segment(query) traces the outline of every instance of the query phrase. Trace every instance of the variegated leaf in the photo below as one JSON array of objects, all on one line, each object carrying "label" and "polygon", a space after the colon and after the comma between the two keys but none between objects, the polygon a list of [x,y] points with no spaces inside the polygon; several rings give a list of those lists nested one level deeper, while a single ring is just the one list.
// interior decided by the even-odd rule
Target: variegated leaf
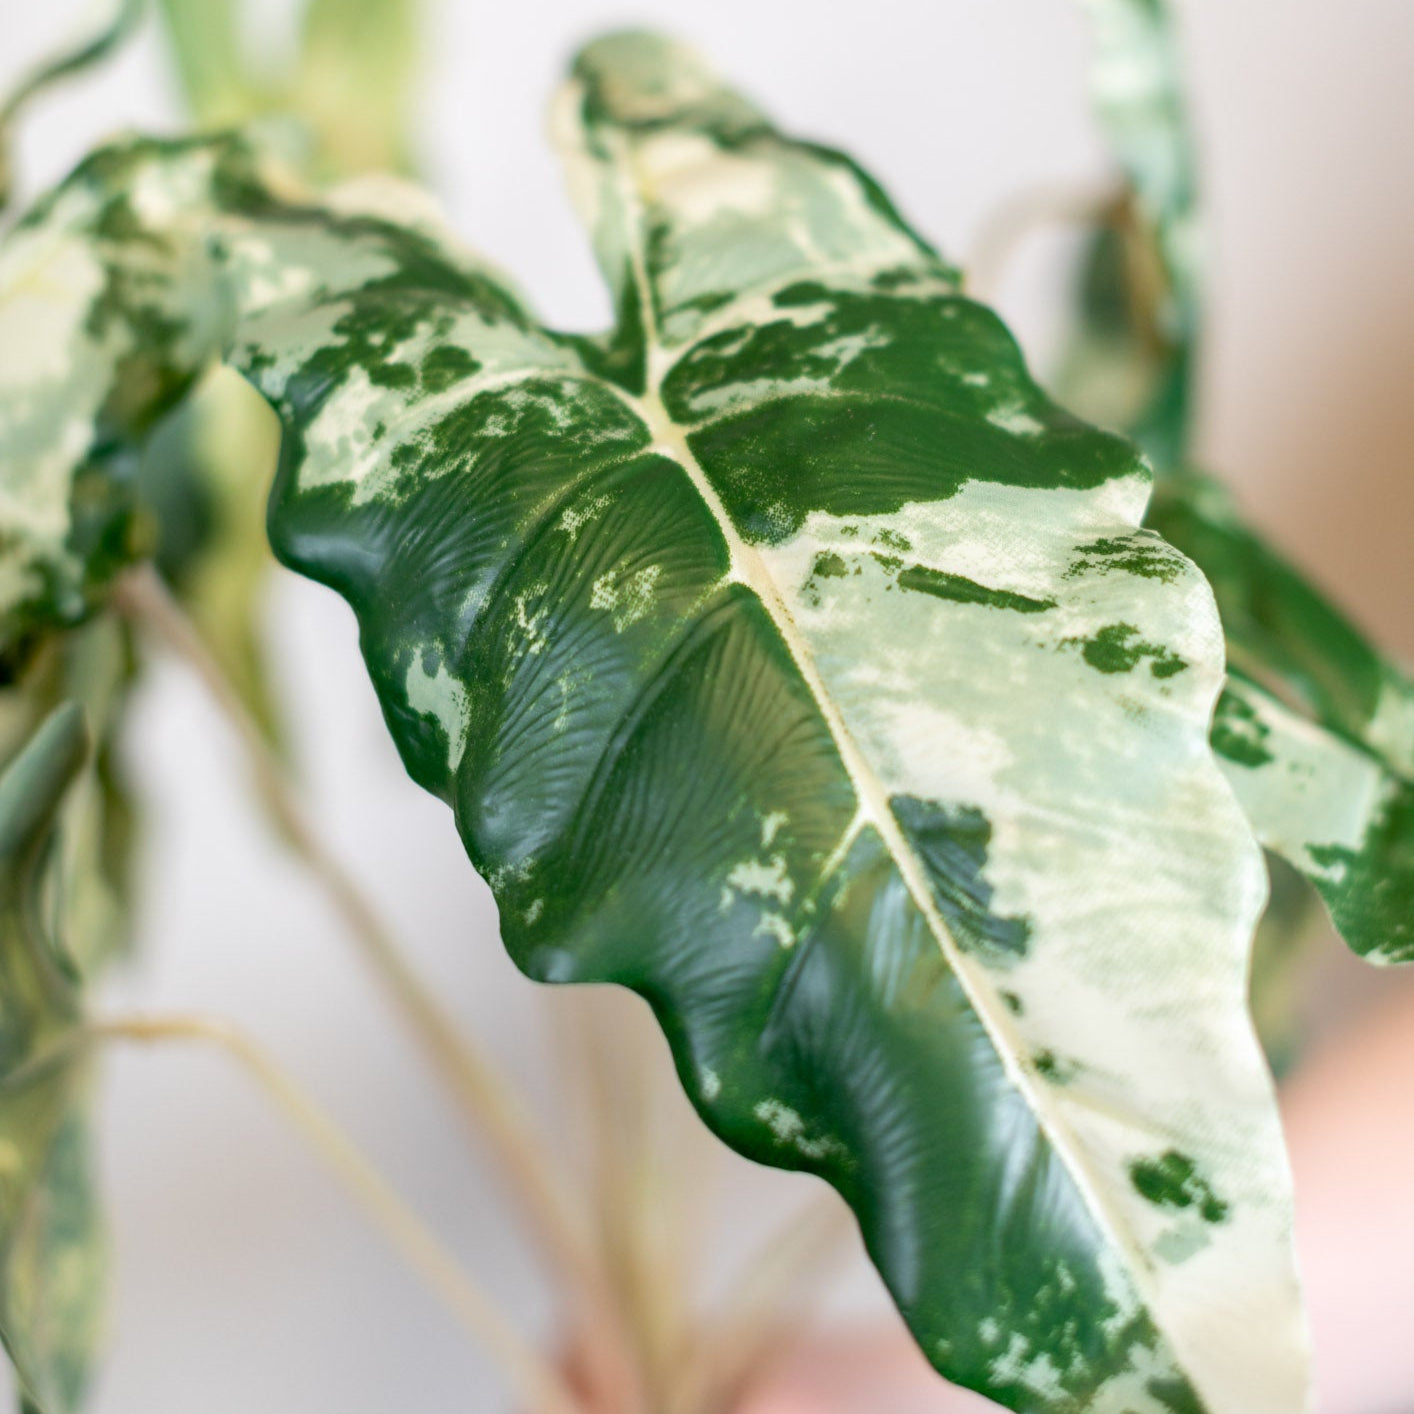
[{"label": "variegated leaf", "polygon": [[1244,807],[1267,846],[1297,865],[1316,886],[1343,936],[1373,963],[1414,961],[1414,788],[1409,773],[1321,728],[1239,677],[1233,677],[1220,702],[1213,747],[1231,763],[1228,773]]},{"label": "variegated leaf", "polygon": [[[628,984],[658,1011],[691,1098],[720,1135],[753,1158],[821,1173],[855,1206],[867,1244],[925,1350],[943,1372],[1019,1410],[1295,1414],[1305,1399],[1305,1358],[1290,1246],[1290,1198],[1272,1091],[1244,1006],[1247,947],[1263,894],[1260,856],[1205,743],[1223,660],[1211,594],[1191,563],[1140,527],[1149,474],[1125,443],[1078,423],[1035,388],[1010,337],[847,158],[785,138],[684,51],[649,36],[617,36],[584,53],[557,120],[622,320],[605,340],[555,335],[426,219],[316,206],[265,181],[238,142],[129,145],[87,165],[22,235],[37,267],[65,250],[95,261],[102,287],[140,292],[139,319],[94,341],[84,309],[66,318],[80,371],[107,357],[114,390],[131,349],[162,360],[157,396],[197,374],[209,335],[276,406],[286,431],[269,524],[280,556],[349,599],[389,725],[414,777],[452,803],[468,852],[496,891],[506,946],[534,977]],[[43,395],[25,384],[0,412],[58,486],[59,452],[31,418]],[[64,545],[23,608],[41,616],[48,583],[101,578]],[[91,440],[73,432],[66,466],[92,464]],[[181,312],[157,343],[143,309]]]},{"label": "variegated leaf", "polygon": [[1232,675],[1218,708],[1212,742],[1259,838],[1307,876],[1326,904],[1340,933],[1353,949],[1375,963],[1414,962],[1414,683],[1378,653],[1352,623],[1242,522],[1228,494],[1215,482],[1189,472],[1164,482],[1156,494],[1149,522],[1205,567],[1222,609]]},{"label": "variegated leaf", "polygon": [[0,1336],[14,1365],[23,1409],[39,1414],[73,1414],[81,1405],[100,1331],[104,1249],[92,1185],[83,1113],[83,1066],[57,1054],[81,1018],[79,978],[72,959],[50,934],[44,919],[55,822],[65,792],[82,767],[86,748],[82,713],[68,703],[49,716],[0,778]]},{"label": "variegated leaf", "polygon": [[1198,563],[1215,589],[1235,678],[1219,707],[1213,743],[1260,839],[1311,880],[1351,948],[1375,961],[1414,960],[1414,692],[1408,675],[1382,657],[1347,618],[1246,524],[1230,496],[1214,481],[1189,468],[1193,376],[1201,311],[1196,184],[1171,19],[1162,0],[1085,0],[1094,28],[1093,81],[1100,118],[1132,190],[1132,222],[1096,236],[1081,295],[1082,331],[1059,383],[1066,403],[1121,426],[1148,449],[1161,479],[1145,522]]},{"label": "variegated leaf", "polygon": [[175,254],[165,240],[145,240],[128,195],[104,196],[105,180],[121,180],[124,159],[101,153],[85,164],[86,179],[67,184],[20,222],[0,248],[0,607],[0,661],[12,676],[55,627],[81,623],[101,599],[114,574],[153,547],[136,501],[136,469],[143,443],[159,419],[178,401],[216,345],[222,312],[211,301],[211,270],[199,246]]}]

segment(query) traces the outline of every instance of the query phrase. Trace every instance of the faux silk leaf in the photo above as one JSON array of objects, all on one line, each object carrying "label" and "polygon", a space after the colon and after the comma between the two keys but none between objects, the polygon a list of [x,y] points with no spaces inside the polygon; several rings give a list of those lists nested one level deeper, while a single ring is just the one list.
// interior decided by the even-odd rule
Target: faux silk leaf
[{"label": "faux silk leaf", "polygon": [[36,1414],[69,1414],[80,1407],[98,1339],[103,1281],[103,1242],[91,1181],[86,1129],[82,1113],[83,1067],[56,1054],[81,1017],[79,976],[72,959],[54,940],[46,923],[56,818],[66,791],[82,769],[86,749],[82,713],[70,703],[50,715],[0,778],[0,1159],[0,1336],[15,1368],[23,1408]]},{"label": "faux silk leaf", "polygon": [[[426,220],[315,206],[264,180],[239,142],[128,145],[87,163],[21,236],[94,261],[95,286],[135,294],[132,327],[118,297],[97,349],[82,308],[66,318],[84,376],[106,356],[114,394],[133,351],[164,369],[156,401],[191,383],[212,342],[272,401],[286,429],[269,524],[280,557],[348,598],[389,725],[412,775],[451,803],[469,853],[496,893],[505,944],[526,972],[549,981],[618,981],[641,992],[663,1021],[687,1092],[715,1131],[752,1158],[822,1174],[854,1205],[867,1245],[925,1351],[942,1372],[1018,1410],[1291,1414],[1304,1403],[1305,1361],[1290,1247],[1289,1188],[1270,1083],[1244,1009],[1247,946],[1263,895],[1260,856],[1205,743],[1223,661],[1211,594],[1191,563],[1140,527],[1149,474],[1125,443],[1079,423],[1043,397],[996,317],[958,295],[952,274],[865,175],[839,154],[785,138],[684,51],[647,36],[618,36],[582,55],[557,121],[622,320],[607,339],[557,336]],[[25,413],[41,401],[25,383],[8,416],[60,489],[94,463],[91,436],[70,433],[67,461]],[[61,539],[55,568],[31,575],[30,619],[54,609],[49,583],[102,581]],[[20,565],[45,565],[53,542],[20,547]],[[131,429],[155,412],[124,401]]]},{"label": "faux silk leaf", "polygon": [[[1059,383],[1066,404],[1108,417],[1129,402],[1117,423],[1146,447],[1160,476],[1146,522],[1201,566],[1216,594],[1235,678],[1219,706],[1212,742],[1260,839],[1309,878],[1350,947],[1376,962],[1414,959],[1414,689],[1407,674],[1385,659],[1343,614],[1245,522],[1229,493],[1189,465],[1193,379],[1200,314],[1196,184],[1172,22],[1160,0],[1085,0],[1094,28],[1093,82],[1097,111],[1132,192],[1117,227],[1097,234],[1081,283],[1081,332]],[[1136,403],[1123,389],[1138,369],[1143,394]]]}]

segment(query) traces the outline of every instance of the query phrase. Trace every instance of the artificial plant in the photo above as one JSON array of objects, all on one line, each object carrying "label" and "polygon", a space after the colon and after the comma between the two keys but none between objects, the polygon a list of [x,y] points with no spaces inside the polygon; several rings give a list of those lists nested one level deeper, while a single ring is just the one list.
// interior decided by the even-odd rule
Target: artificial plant
[{"label": "artificial plant", "polygon": [[[555,107],[556,132],[618,316],[601,337],[546,329],[502,276],[469,253],[418,189],[392,179],[326,188],[323,174],[403,160],[398,140],[321,141],[302,154],[266,124],[101,147],[13,226],[0,250],[0,656],[25,710],[85,696],[68,675],[85,645],[137,617],[165,632],[231,694],[282,830],[309,859],[320,851],[283,789],[249,623],[259,564],[237,511],[249,483],[209,474],[193,428],[234,369],[279,416],[279,456],[266,525],[277,558],[347,599],[390,732],[413,779],[448,802],[469,855],[496,895],[504,945],[532,978],[627,985],[653,1006],[692,1104],[717,1135],[754,1160],[818,1174],[843,1195],[907,1324],[939,1372],[1016,1410],[1108,1414],[1295,1414],[1308,1388],[1287,1173],[1271,1080],[1248,1011],[1249,952],[1268,895],[1263,845],[1310,879],[1354,949],[1380,962],[1412,955],[1414,707],[1408,680],[1258,538],[1188,453],[1189,394],[1200,326],[1195,192],[1168,17],[1155,0],[1092,0],[1099,107],[1127,178],[1087,256],[1076,348],[1048,395],[998,318],[848,157],[784,135],[684,47],[645,33],[615,34],[583,50]],[[322,861],[352,925],[546,1212],[558,1203],[534,1150],[332,864]],[[10,1216],[2,1327],[31,1404],[49,1414],[77,1407],[74,1340],[34,1318],[32,1229]],[[15,896],[33,898],[40,840],[77,765],[76,709],[64,707],[27,735],[0,789],[26,850]],[[195,36],[204,10],[166,7],[203,118],[246,117],[270,105]],[[15,1024],[4,1086],[22,1139],[68,1124],[69,1087],[38,1089],[52,1036]],[[672,1395],[602,1367],[537,1392],[559,1407],[672,1408]],[[551,1216],[551,1245],[594,1310],[603,1285],[570,1221]],[[245,626],[225,667],[199,641],[211,602]],[[18,1169],[0,1216],[51,1208],[34,1166]],[[15,914],[3,943],[19,959],[48,955],[34,917]],[[60,1019],[79,1038],[105,1034],[82,1017],[73,967]]]}]

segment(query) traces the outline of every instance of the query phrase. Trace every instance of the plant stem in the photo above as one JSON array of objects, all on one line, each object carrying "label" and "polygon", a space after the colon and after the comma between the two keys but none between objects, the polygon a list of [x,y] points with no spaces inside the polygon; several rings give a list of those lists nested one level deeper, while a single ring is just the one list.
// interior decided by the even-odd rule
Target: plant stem
[{"label": "plant stem", "polygon": [[317,880],[391,998],[456,1097],[463,1116],[499,1162],[507,1190],[519,1206],[545,1258],[564,1275],[580,1313],[600,1339],[622,1339],[592,1239],[568,1191],[556,1181],[560,1168],[526,1121],[527,1106],[463,1036],[414,973],[386,925],[354,879],[321,842],[302,809],[280,761],[201,638],[152,567],[143,565],[127,574],[114,591],[115,605],[135,620],[146,625],[198,674],[241,739],[253,770],[257,790],[287,842]]},{"label": "plant stem", "polygon": [[525,1407],[549,1414],[583,1414],[582,1407],[558,1373],[516,1332],[482,1290],[443,1249],[434,1235],[344,1133],[262,1049],[225,1021],[191,1016],[125,1018],[91,1023],[76,1034],[81,1042],[117,1040],[148,1044],[173,1041],[193,1041],[216,1046],[234,1059],[260,1084],[383,1234],[441,1299],[465,1329],[488,1351]]}]

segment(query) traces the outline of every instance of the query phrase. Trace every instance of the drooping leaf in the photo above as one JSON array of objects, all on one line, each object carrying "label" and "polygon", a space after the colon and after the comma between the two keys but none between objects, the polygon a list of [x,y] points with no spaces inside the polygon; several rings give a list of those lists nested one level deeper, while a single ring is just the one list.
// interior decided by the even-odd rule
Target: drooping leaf
[{"label": "drooping leaf", "polygon": [[100,1334],[104,1255],[101,1226],[94,1198],[83,1112],[84,1071],[75,1057],[63,1058],[61,1045],[81,1019],[80,977],[70,955],[51,934],[47,921],[55,824],[64,794],[82,768],[86,748],[82,712],[72,703],[52,712],[0,778],[0,1161],[0,1336],[15,1368],[23,1408],[36,1414],[71,1414],[80,1407]]},{"label": "drooping leaf", "polygon": [[[1335,606],[1246,523],[1229,493],[1189,464],[1201,299],[1196,184],[1172,21],[1162,0],[1085,0],[1094,28],[1093,82],[1097,111],[1131,191],[1113,228],[1097,232],[1081,282],[1079,335],[1057,382],[1063,402],[1120,428],[1144,444],[1159,474],[1146,522],[1200,566],[1215,590],[1234,679],[1219,707],[1212,742],[1260,840],[1309,878],[1350,947],[1376,962],[1414,959],[1414,692],[1407,674],[1388,661]],[[1293,932],[1304,932],[1299,909],[1290,909]]]},{"label": "drooping leaf", "polygon": [[[1223,662],[1210,592],[1189,561],[1140,527],[1149,474],[1125,443],[1082,425],[1043,397],[996,317],[957,294],[953,274],[847,158],[784,137],[684,51],[647,36],[621,36],[587,50],[559,107],[561,134],[622,319],[607,339],[557,336],[435,228],[312,203],[265,179],[241,143],[129,144],[88,162],[21,235],[30,251],[79,251],[120,296],[99,349],[82,309],[63,320],[85,369],[107,356],[115,393],[135,348],[163,369],[153,400],[178,396],[217,344],[274,404],[286,429],[269,524],[280,557],[348,598],[389,725],[412,775],[452,804],[469,854],[495,890],[506,946],[533,977],[628,984],[658,1011],[690,1097],[717,1132],[752,1158],[821,1173],[845,1195],[915,1335],[942,1372],[1018,1410],[1294,1414],[1306,1387],[1285,1170],[1271,1086],[1244,1007],[1247,947],[1263,895],[1260,856],[1205,743]],[[67,580],[99,592],[105,571],[66,546],[20,544],[35,590],[12,601],[31,621],[66,606],[45,588]],[[26,385],[6,405],[22,446],[60,482],[58,450],[21,411],[39,403]],[[90,438],[73,432],[66,467],[93,465]],[[131,429],[151,424],[154,408],[122,401]]]}]

